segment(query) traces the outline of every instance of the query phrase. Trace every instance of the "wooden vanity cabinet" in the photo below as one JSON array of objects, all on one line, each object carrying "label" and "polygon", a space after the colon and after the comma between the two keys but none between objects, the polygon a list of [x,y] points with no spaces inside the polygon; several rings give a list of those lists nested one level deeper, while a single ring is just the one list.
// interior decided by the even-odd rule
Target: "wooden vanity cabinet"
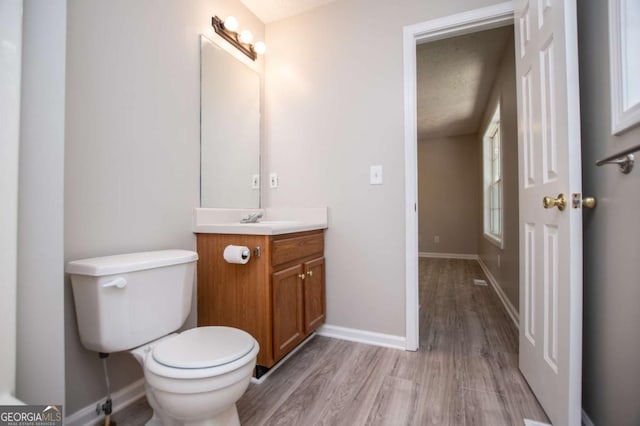
[{"label": "wooden vanity cabinet", "polygon": [[304,272],[306,276],[304,283],[304,320],[305,334],[309,334],[325,322],[325,262],[324,257],[304,262]]},{"label": "wooden vanity cabinet", "polygon": [[[257,235],[197,234],[198,266],[198,326],[223,325],[240,328],[252,334],[260,344],[257,365],[269,368],[294,348],[325,321],[325,281],[324,234],[322,230],[270,236]],[[223,260],[223,249],[230,244],[247,246],[254,252],[247,265],[229,264]],[[260,247],[260,256],[254,255],[256,247]]]},{"label": "wooden vanity cabinet", "polygon": [[303,340],[305,336],[303,298],[303,282],[300,277],[304,275],[302,265],[296,265],[272,274],[273,312],[273,337],[274,357],[279,360]]}]

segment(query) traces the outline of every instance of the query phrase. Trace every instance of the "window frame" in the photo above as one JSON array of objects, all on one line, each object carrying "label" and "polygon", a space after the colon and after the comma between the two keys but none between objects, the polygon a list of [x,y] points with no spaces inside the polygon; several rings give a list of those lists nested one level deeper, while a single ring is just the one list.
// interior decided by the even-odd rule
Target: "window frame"
[{"label": "window frame", "polygon": [[631,84],[631,80],[637,78],[636,64],[628,62],[628,57],[636,51],[638,35],[635,31],[637,27],[638,9],[633,9],[633,6],[638,7],[635,3],[631,3],[630,0],[609,0],[609,56],[611,96],[611,134],[619,135],[640,124],[640,101],[638,97],[640,93],[640,87],[635,84]]},{"label": "window frame", "polygon": [[[498,102],[489,122],[483,134],[483,166],[482,170],[483,178],[483,237],[501,249],[504,249],[504,219],[503,190],[504,186],[503,167],[503,148],[501,118],[501,102]],[[496,186],[498,194],[497,203],[499,232],[494,232],[492,218],[493,211],[496,209],[492,196],[496,190]],[[495,165],[496,159],[494,153],[496,135],[498,138],[498,151],[497,156],[498,164]],[[497,180],[494,179],[497,170],[498,176]]]}]

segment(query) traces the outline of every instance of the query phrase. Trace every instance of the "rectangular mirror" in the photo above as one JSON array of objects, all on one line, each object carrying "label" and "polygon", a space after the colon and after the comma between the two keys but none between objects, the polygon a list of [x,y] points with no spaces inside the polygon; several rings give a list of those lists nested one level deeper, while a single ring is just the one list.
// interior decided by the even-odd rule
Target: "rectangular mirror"
[{"label": "rectangular mirror", "polygon": [[259,178],[260,174],[260,76],[257,72],[206,37],[200,37],[201,66],[201,165],[200,169],[201,187],[201,207],[220,208],[260,208]]}]

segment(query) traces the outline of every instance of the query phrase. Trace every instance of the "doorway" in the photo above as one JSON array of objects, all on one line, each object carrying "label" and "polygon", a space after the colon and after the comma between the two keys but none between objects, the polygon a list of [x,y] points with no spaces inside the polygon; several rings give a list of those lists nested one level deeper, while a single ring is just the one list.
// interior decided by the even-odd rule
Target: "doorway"
[{"label": "doorway", "polygon": [[415,45],[421,41],[431,41],[497,27],[515,21],[516,71],[518,116],[519,212],[518,226],[521,242],[519,264],[519,304],[522,308],[519,321],[519,368],[554,423],[574,425],[580,422],[582,314],[582,201],[579,103],[577,70],[578,64],[576,2],[539,3],[517,0],[442,18],[404,28],[405,126],[406,320],[407,350],[416,350],[419,344],[418,302],[417,175],[416,58]]},{"label": "doorway", "polygon": [[418,350],[419,340],[419,311],[418,256],[419,252],[417,202],[418,198],[417,135],[418,125],[417,121],[416,48],[417,43],[433,41],[491,29],[512,24],[514,11],[512,3],[503,3],[497,5],[406,27],[403,35],[404,39],[405,123],[405,203],[406,265],[405,269],[406,285],[406,349],[413,351]]},{"label": "doorway", "polygon": [[517,116],[513,25],[509,25],[417,45],[417,100],[419,253],[421,257],[443,257],[481,260],[498,292],[503,287],[507,289],[509,303],[518,306],[518,193]]}]

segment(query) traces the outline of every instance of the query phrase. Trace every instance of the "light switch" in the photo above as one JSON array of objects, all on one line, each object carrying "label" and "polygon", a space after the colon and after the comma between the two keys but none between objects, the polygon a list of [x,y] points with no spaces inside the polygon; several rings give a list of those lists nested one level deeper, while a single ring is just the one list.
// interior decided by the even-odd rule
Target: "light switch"
[{"label": "light switch", "polygon": [[269,176],[270,189],[271,188],[277,188],[278,186],[278,177],[277,173],[271,173]]},{"label": "light switch", "polygon": [[260,176],[257,174],[256,174],[252,176],[252,189],[259,189],[260,187]]},{"label": "light switch", "polygon": [[381,165],[374,165],[370,166],[370,184],[373,185],[379,185],[383,184],[383,166]]}]

